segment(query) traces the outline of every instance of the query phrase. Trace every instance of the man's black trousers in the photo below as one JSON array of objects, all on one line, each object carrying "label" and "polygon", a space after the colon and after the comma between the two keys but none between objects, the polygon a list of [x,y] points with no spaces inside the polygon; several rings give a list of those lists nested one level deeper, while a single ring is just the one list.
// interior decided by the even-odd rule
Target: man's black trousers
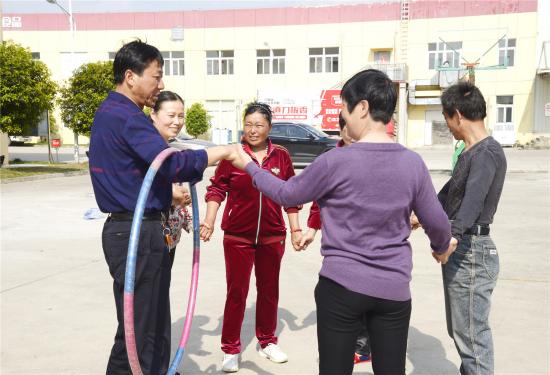
[{"label": "man's black trousers", "polygon": [[[162,233],[161,220],[147,221],[142,222],[136,265],[134,297],[134,311],[136,344],[141,367],[144,375],[164,375],[168,370],[170,354],[171,326],[169,292],[171,276],[171,264]],[[125,272],[129,238],[131,227],[131,221],[115,221],[110,218],[104,224],[102,236],[102,243],[105,257],[111,275],[113,279],[113,291],[117,313],[118,326],[106,371],[107,375],[127,375],[131,374],[127,356],[124,334],[123,305]]]}]

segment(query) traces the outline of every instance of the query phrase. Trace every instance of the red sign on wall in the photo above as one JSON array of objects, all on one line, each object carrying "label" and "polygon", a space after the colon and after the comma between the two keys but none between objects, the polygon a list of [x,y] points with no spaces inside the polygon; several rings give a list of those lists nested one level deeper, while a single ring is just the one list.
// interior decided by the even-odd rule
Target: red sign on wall
[{"label": "red sign on wall", "polygon": [[326,130],[339,130],[339,114],[341,110],[342,101],[340,96],[341,90],[334,90],[323,90],[321,93],[321,110],[315,117],[322,116],[321,129]]},{"label": "red sign on wall", "polygon": [[301,120],[305,121],[308,117],[308,107],[301,105],[272,105],[273,120]]},{"label": "red sign on wall", "polygon": [[61,147],[61,140],[59,139],[52,139],[51,141],[51,145],[53,148],[57,148]]}]

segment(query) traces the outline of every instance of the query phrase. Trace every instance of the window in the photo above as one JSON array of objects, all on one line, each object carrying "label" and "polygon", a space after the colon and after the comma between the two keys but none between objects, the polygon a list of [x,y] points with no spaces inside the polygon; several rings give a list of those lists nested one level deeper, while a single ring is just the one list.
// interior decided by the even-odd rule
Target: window
[{"label": "window", "polygon": [[[504,127],[504,128],[500,130],[513,130],[513,126],[512,122],[513,118],[512,116],[513,112],[513,96],[497,96],[496,100],[497,104],[497,123]],[[508,129],[510,125],[511,123],[511,129]]]},{"label": "window", "polygon": [[428,43],[429,65],[429,69],[434,69],[440,67],[444,67],[459,68],[460,65],[462,42],[440,42],[436,43]]},{"label": "window", "polygon": [[391,53],[391,51],[374,51],[373,58],[374,56],[374,62],[378,64],[386,64],[390,63]]},{"label": "window", "polygon": [[338,72],[339,66],[339,47],[327,47],[323,48],[309,48],[309,69],[310,73],[334,72]]},{"label": "window", "polygon": [[73,71],[80,67],[82,65],[90,62],[88,55],[88,53],[84,52],[60,52],[61,63],[60,66],[62,74],[62,79],[68,78],[72,75]]},{"label": "window", "polygon": [[40,52],[31,52],[32,58],[34,60],[40,60]]},{"label": "window", "polygon": [[285,74],[285,49],[276,49],[272,50],[268,49],[257,50],[257,74]]},{"label": "window", "polygon": [[164,60],[164,75],[167,76],[173,75],[174,76],[180,76],[184,75],[184,51],[162,51],[161,53]]},{"label": "window", "polygon": [[289,126],[288,129],[288,133],[289,137],[294,138],[308,138],[308,132],[304,129],[298,126]]},{"label": "window", "polygon": [[230,75],[234,74],[234,50],[223,50],[221,51],[206,51],[207,63],[207,74],[210,75]]},{"label": "window", "polygon": [[516,39],[506,39],[504,38],[499,41],[499,65],[514,66],[514,59],[516,43]]},{"label": "window", "polygon": [[269,134],[271,136],[286,136],[286,132],[287,126],[285,125],[273,125],[273,126]]}]

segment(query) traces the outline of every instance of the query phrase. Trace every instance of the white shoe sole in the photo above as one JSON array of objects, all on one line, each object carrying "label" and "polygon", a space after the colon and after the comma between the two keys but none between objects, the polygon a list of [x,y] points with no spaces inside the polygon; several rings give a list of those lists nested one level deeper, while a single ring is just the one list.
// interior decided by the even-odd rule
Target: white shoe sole
[{"label": "white shoe sole", "polygon": [[288,360],[288,358],[281,361],[282,360],[276,360],[267,354],[261,349],[258,352],[261,357],[266,358],[271,361],[275,363],[286,363]]}]

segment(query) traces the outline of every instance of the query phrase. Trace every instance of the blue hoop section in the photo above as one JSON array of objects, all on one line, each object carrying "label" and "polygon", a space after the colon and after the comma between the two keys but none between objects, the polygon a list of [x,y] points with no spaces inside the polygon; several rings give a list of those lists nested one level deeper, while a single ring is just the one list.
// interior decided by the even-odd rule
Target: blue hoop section
[{"label": "blue hoop section", "polygon": [[[138,198],[133,218],[128,248],[124,290],[124,323],[126,347],[130,366],[133,375],[143,375],[138,357],[135,338],[134,315],[134,299],[135,273],[137,258],[137,252],[142,221],[146,202],[155,176],[162,163],[171,155],[179,150],[172,148],[166,148],[153,161],[144,179]],[[189,184],[192,201],[194,247],[193,252],[193,263],[191,281],[186,317],[179,347],[166,375],[174,375],[184,355],[184,347],[188,339],[193,317],[196,299],[200,254],[199,217],[197,193],[194,185]]]}]

